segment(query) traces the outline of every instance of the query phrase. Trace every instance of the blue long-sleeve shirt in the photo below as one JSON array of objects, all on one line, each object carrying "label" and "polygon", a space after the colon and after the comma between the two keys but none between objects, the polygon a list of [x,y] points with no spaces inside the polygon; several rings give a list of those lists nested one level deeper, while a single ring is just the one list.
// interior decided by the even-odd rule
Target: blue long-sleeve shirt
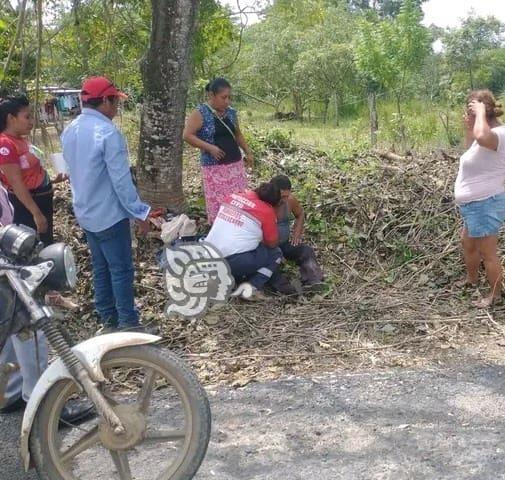
[{"label": "blue long-sleeve shirt", "polygon": [[68,167],[73,199],[74,212],[78,222],[82,228],[91,232],[100,232],[126,218],[146,219],[151,208],[141,201],[132,180],[125,139],[111,120],[96,110],[85,107],[82,112],[64,131],[61,137],[63,148],[63,155]]}]

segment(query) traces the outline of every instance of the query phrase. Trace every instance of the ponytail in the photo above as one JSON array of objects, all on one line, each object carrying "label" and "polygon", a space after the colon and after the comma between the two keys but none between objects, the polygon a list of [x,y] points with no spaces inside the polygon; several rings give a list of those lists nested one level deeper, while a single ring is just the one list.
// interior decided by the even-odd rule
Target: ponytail
[{"label": "ponytail", "polygon": [[211,93],[216,94],[225,89],[231,89],[231,84],[223,77],[217,77],[206,85],[205,90],[207,93]]}]

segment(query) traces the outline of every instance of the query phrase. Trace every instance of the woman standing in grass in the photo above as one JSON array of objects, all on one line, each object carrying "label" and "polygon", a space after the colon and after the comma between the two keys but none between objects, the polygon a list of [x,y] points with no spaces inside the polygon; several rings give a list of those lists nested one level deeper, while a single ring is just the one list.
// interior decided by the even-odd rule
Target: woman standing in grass
[{"label": "woman standing in grass", "polygon": [[477,90],[470,93],[467,99],[467,109],[464,119],[467,151],[461,157],[457,179],[455,185],[455,199],[464,221],[462,233],[462,243],[467,275],[462,285],[474,286],[478,284],[480,263],[483,262],[490,289],[489,295],[474,302],[474,306],[485,309],[502,298],[502,270],[497,248],[497,235],[505,219],[505,127],[497,119],[503,114],[503,110],[489,90]]},{"label": "woman standing in grass", "polygon": [[252,168],[253,162],[253,155],[239,127],[236,111],[231,106],[231,86],[225,78],[216,78],[205,87],[208,94],[208,102],[200,105],[189,115],[183,134],[184,141],[201,150],[201,161],[204,191],[208,220],[209,224],[213,224],[221,203],[228,194],[244,191],[247,187],[247,178],[240,148],[245,152],[247,165]]}]

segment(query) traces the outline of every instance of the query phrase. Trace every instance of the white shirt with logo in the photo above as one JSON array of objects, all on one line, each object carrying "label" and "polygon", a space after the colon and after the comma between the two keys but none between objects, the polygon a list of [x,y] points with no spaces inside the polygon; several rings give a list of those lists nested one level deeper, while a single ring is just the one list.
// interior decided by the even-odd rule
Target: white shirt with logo
[{"label": "white shirt with logo", "polygon": [[255,192],[247,191],[239,194],[233,194],[226,198],[221,207],[206,240],[218,249],[224,257],[255,250],[262,241],[277,241],[278,236],[275,211],[272,206],[260,200]]}]

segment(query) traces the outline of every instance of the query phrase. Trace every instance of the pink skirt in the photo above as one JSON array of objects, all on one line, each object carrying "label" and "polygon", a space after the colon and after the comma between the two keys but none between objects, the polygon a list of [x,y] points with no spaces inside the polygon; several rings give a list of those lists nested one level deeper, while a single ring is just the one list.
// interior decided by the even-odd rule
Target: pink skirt
[{"label": "pink skirt", "polygon": [[247,187],[247,180],[245,167],[243,160],[229,164],[202,166],[203,185],[206,204],[207,215],[209,224],[213,223],[217,215],[220,205],[224,198],[230,194],[244,191]]}]

